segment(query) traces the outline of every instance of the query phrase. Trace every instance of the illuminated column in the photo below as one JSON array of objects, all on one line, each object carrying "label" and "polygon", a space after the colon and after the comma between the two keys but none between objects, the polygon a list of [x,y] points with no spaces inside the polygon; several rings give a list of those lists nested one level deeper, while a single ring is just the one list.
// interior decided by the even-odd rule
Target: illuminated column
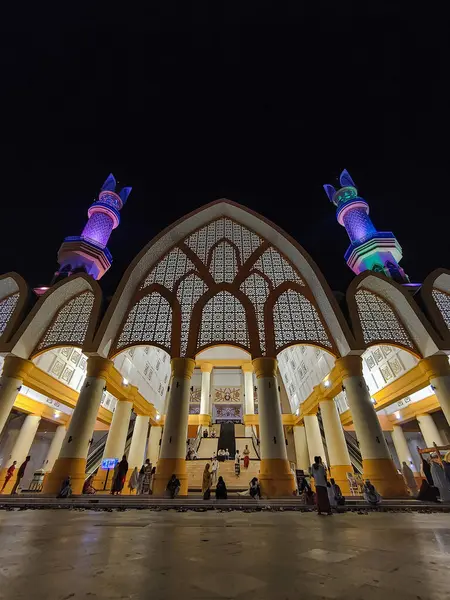
[{"label": "illuminated column", "polygon": [[347,473],[353,473],[353,469],[350,458],[339,414],[333,398],[329,400],[321,400],[319,405],[320,407],[328,454],[329,464],[331,475],[340,486],[343,494],[350,494],[350,488],[347,476]]},{"label": "illuminated column", "polygon": [[151,461],[152,466],[156,466],[157,462],[159,458],[160,450],[160,446],[162,434],[162,427],[152,425],[150,431],[149,439],[147,449],[147,458]]},{"label": "illuminated column", "polygon": [[51,472],[58,457],[61,450],[64,439],[67,431],[65,425],[59,425],[56,430],[49,448],[43,467],[46,473]]},{"label": "illuminated column", "polygon": [[416,470],[416,468],[412,460],[408,445],[402,428],[400,425],[393,425],[392,437],[393,441],[401,467],[404,461],[413,471],[415,476],[419,475]]},{"label": "illuminated column", "polygon": [[254,400],[254,394],[253,373],[254,371],[252,363],[246,363],[242,365],[242,370],[244,374],[245,407],[245,414],[244,418],[245,428],[245,433],[246,437],[252,437],[252,428],[251,424],[247,424],[246,420],[247,415],[255,415]]},{"label": "illuminated column", "polygon": [[442,410],[449,424],[450,424],[450,370],[449,357],[445,355],[435,355],[422,360],[419,364],[425,371],[432,387],[437,397]]},{"label": "illuminated column", "polygon": [[314,456],[321,456],[324,464],[328,463],[327,462],[325,450],[323,444],[322,437],[317,417],[314,413],[311,415],[305,415],[304,420],[309,456],[309,466],[311,466],[314,461]]},{"label": "illuminated column", "polygon": [[441,435],[431,415],[429,414],[423,414],[417,416],[417,420],[419,424],[420,429],[425,441],[427,448],[431,448],[435,444],[439,446],[444,445]]},{"label": "illuminated column", "polygon": [[304,425],[298,425],[293,427],[294,441],[295,444],[296,460],[297,469],[301,469],[308,474],[310,464],[306,434],[306,430]]},{"label": "illuminated column", "polygon": [[285,438],[282,421],[278,383],[276,375],[277,369],[277,361],[273,358],[264,357],[253,360],[253,364],[257,379],[258,393],[259,418],[261,459],[260,466],[260,480],[262,493],[269,497],[275,497],[292,496],[296,487],[287,456]]},{"label": "illuminated column", "polygon": [[7,470],[12,463],[16,460],[16,471],[12,478],[9,481],[3,493],[9,494],[15,482],[18,469],[28,455],[37,431],[41,417],[36,415],[27,415],[23,423],[18,436],[16,440],[10,456],[0,473],[0,490],[3,485]]},{"label": "illuminated column", "polygon": [[370,480],[384,498],[407,496],[406,488],[402,477],[398,474],[389,452],[377,414],[371,401],[371,397],[362,373],[362,357],[350,355],[336,360],[336,367],[340,370],[348,404],[350,409],[363,461],[364,478]]},{"label": "illuminated column", "polygon": [[201,396],[200,411],[199,420],[202,426],[209,426],[211,419],[210,397],[211,375],[213,365],[209,363],[202,363],[201,366]]},{"label": "illuminated column", "polygon": [[96,420],[109,370],[113,365],[111,361],[97,356],[93,356],[88,359],[87,366],[87,375],[79,395],[60,454],[52,471],[44,483],[43,493],[55,494],[59,492],[62,482],[67,476],[71,477],[72,490],[74,494],[81,494],[85,478],[86,460],[95,425]]},{"label": "illuminated column", "polygon": [[147,440],[149,421],[149,416],[139,415],[136,418],[128,457],[129,471],[129,476],[136,466],[139,471],[144,462],[145,448]]},{"label": "illuminated column", "polygon": [[[127,436],[130,423],[130,419],[133,405],[131,401],[118,400],[114,411],[112,421],[103,453],[102,460],[109,458],[114,458],[120,461],[124,455]],[[95,479],[94,488],[111,490],[112,478],[108,475],[106,487],[105,483],[108,470],[100,468]]]},{"label": "illuminated column", "polygon": [[195,361],[188,358],[173,358],[171,362],[172,372],[172,380],[167,411],[165,419],[160,456],[157,465],[153,489],[154,494],[161,496],[165,494],[167,484],[172,474],[176,474],[180,482],[180,496],[186,496],[188,492],[188,478],[186,468],[186,447],[188,420],[190,382],[195,366]]},{"label": "illuminated column", "polygon": [[18,394],[23,383],[23,379],[30,373],[34,366],[32,362],[9,354],[5,359],[3,367],[2,375],[0,379],[0,434],[1,434],[10,414]]}]

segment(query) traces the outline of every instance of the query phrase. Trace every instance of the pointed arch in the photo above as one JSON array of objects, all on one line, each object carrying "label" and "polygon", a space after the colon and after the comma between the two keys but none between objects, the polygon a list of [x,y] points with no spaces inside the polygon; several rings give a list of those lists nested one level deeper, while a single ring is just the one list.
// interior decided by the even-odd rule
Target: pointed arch
[{"label": "pointed arch", "polygon": [[450,270],[444,269],[437,269],[427,276],[421,288],[420,295],[427,313],[436,329],[446,344],[450,349]]},{"label": "pointed arch", "polygon": [[385,343],[389,345],[397,345],[421,357],[426,357],[443,350],[442,343],[421,311],[407,290],[402,286],[394,282],[381,274],[370,272],[365,272],[354,279],[347,291],[347,301],[356,339],[362,347]]},{"label": "pointed arch", "polygon": [[26,283],[20,275],[13,272],[0,276],[0,339],[3,343],[7,341],[23,315],[28,296],[28,289]]}]

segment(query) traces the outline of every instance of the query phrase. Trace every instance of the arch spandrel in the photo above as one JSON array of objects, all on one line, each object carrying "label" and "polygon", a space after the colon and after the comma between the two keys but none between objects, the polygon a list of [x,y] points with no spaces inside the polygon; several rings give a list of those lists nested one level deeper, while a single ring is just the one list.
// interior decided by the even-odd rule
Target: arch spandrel
[{"label": "arch spandrel", "polygon": [[401,347],[421,357],[429,356],[442,350],[442,343],[408,291],[383,275],[371,272],[365,272],[354,279],[347,291],[347,300],[357,342],[363,347],[380,344],[386,344]]},{"label": "arch spandrel", "polygon": [[[137,300],[138,291],[152,272],[162,272],[157,263],[164,261],[167,254],[176,252],[179,265],[181,252],[187,257],[185,273],[182,268],[177,272],[178,280],[172,274],[168,290],[173,290],[172,304],[179,306],[179,322],[173,316],[173,326],[178,327],[179,335],[176,344],[172,343],[172,356],[176,355],[177,345],[182,356],[184,346],[188,356],[198,350],[197,340],[194,345],[191,340],[199,337],[201,311],[208,300],[220,292],[227,291],[241,302],[246,312],[252,356],[264,355],[266,331],[262,329],[261,300],[268,288],[272,291],[289,277],[291,283],[302,287],[305,294],[315,306],[326,327],[338,354],[348,352],[354,345],[354,341],[342,315],[316,266],[299,246],[285,234],[252,211],[228,201],[219,201],[193,213],[166,230],[135,259],[125,275],[111,303],[104,321],[100,327],[95,344],[101,354],[111,339],[118,339],[121,333],[120,328]],[[196,305],[192,309],[188,342],[186,346],[186,321],[189,310],[183,306],[184,300],[177,291],[186,287],[191,276],[197,282]],[[258,282],[254,290],[249,290],[251,279]],[[192,304],[192,292],[186,292],[187,302]],[[288,258],[286,252],[294,254],[297,264]],[[227,262],[226,252],[233,253],[233,258]],[[221,260],[216,259],[215,251],[222,252]],[[216,272],[215,263],[220,264],[220,276]],[[165,252],[158,251],[165,246]],[[160,255],[154,261],[155,253]],[[223,342],[234,343],[232,339]],[[159,281],[164,286],[164,278]]]}]

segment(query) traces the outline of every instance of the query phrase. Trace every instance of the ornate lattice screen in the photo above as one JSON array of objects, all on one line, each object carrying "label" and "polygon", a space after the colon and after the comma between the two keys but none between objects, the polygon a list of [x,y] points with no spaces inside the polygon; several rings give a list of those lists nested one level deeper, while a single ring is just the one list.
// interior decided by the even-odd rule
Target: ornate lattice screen
[{"label": "ornate lattice screen", "polygon": [[376,294],[364,289],[360,289],[355,295],[358,313],[362,329],[364,340],[366,344],[371,344],[375,342],[393,342],[404,346],[413,350],[414,346],[406,330],[389,304]]},{"label": "ornate lattice screen", "polygon": [[432,294],[434,300],[449,330],[450,330],[450,295],[437,289],[433,289]]},{"label": "ornate lattice screen", "polygon": [[19,298],[19,293],[17,293],[9,296],[0,301],[0,337],[6,328],[7,324],[17,305]]},{"label": "ornate lattice screen", "polygon": [[117,345],[118,349],[134,344],[154,343],[170,352],[171,344],[172,316],[172,309],[168,301],[158,293],[155,292],[143,297],[139,302],[137,302],[130,311],[119,338]]},{"label": "ornate lattice screen", "polygon": [[221,291],[210,299],[203,308],[198,346],[201,348],[214,343],[225,342],[233,342],[249,349],[249,341],[247,324],[245,311],[243,305],[229,292]]},{"label": "ornate lattice screen", "polygon": [[274,320],[274,328],[275,346],[277,350],[295,342],[299,343],[303,342],[317,344],[332,349],[332,345],[315,307],[313,306],[311,302],[300,293],[293,290],[288,290],[280,295],[275,304],[273,312]]},{"label": "ornate lattice screen", "polygon": [[269,286],[266,280],[262,276],[253,273],[244,281],[240,288],[248,297],[254,306],[257,320],[261,349],[264,354],[266,350],[266,346],[264,322],[264,306],[269,293]]},{"label": "ornate lattice screen", "polygon": [[92,310],[94,302],[94,293],[87,291],[74,297],[70,300],[60,309],[39,343],[36,350],[41,351],[50,347],[63,345],[68,346],[73,345],[81,347],[84,342]]},{"label": "ornate lattice screen", "polygon": [[192,311],[199,298],[206,292],[207,288],[206,284],[197,275],[193,274],[182,280],[177,291],[177,298],[180,304],[181,310],[181,339],[180,348],[181,356],[185,356],[188,340]]}]

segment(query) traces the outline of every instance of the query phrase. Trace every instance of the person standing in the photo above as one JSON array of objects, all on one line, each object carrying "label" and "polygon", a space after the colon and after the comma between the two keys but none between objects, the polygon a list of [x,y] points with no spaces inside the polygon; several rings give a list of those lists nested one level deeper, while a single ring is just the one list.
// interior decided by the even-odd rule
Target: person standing
[{"label": "person standing", "polygon": [[403,460],[402,467],[402,471],[403,477],[408,488],[412,496],[416,496],[418,492],[418,488],[413,472],[406,462]]},{"label": "person standing", "polygon": [[150,489],[152,466],[149,459],[147,458],[141,470],[140,476],[141,480],[140,482],[140,486],[138,486],[138,494],[150,494]]},{"label": "person standing", "polygon": [[202,487],[203,499],[205,500],[209,500],[211,491],[210,492],[211,484],[211,478],[212,480],[210,469],[210,465],[208,462],[205,466],[203,474],[202,483]]},{"label": "person standing", "polygon": [[332,514],[331,508],[328,496],[327,485],[327,479],[325,467],[323,465],[321,456],[315,456],[313,465],[311,467],[311,474],[315,481],[316,493],[316,500],[318,515],[323,513]]},{"label": "person standing", "polygon": [[235,453],[235,475],[238,476],[240,475],[240,456],[238,448]]},{"label": "person standing", "polygon": [[2,489],[1,489],[0,493],[3,493],[4,490],[9,481],[12,477],[14,473],[16,467],[17,461],[13,461],[12,465],[8,468],[3,485]]},{"label": "person standing", "polygon": [[17,489],[19,485],[21,480],[24,476],[27,465],[31,458],[31,456],[27,456],[25,460],[21,465],[19,468],[16,479],[15,483],[12,489],[11,494],[15,494],[17,493]]},{"label": "person standing", "polygon": [[128,464],[125,454],[117,467],[117,473],[114,480],[113,486],[111,492],[112,495],[121,493],[123,489],[126,477],[128,470]]},{"label": "person standing", "polygon": [[135,467],[129,480],[128,485],[130,496],[136,489],[136,493],[137,491],[139,483],[139,473],[137,467]]},{"label": "person standing", "polygon": [[218,473],[219,469],[219,462],[217,458],[218,457],[214,457],[212,461],[211,468],[211,485],[213,486],[217,484]]},{"label": "person standing", "polygon": [[247,444],[245,447],[243,451],[244,459],[244,468],[247,469],[248,469],[250,460],[249,455],[250,455],[250,451]]},{"label": "person standing", "polygon": [[227,488],[222,476],[219,476],[216,488],[216,499],[227,499]]}]

